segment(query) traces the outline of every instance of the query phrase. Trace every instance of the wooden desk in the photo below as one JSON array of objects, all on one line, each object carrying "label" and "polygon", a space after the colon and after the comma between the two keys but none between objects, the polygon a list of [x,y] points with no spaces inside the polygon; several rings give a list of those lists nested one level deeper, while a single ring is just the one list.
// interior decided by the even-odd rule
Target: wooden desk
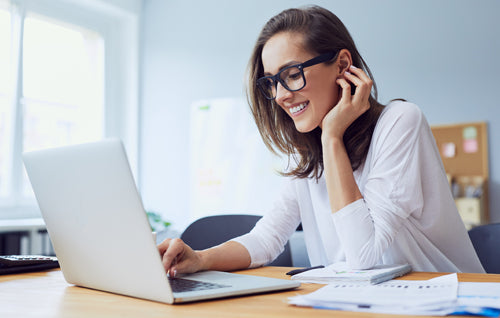
[{"label": "wooden desk", "polygon": [[[123,296],[74,286],[67,284],[59,270],[53,270],[45,272],[0,276],[0,317],[69,317],[73,318],[84,317],[200,317],[208,318],[243,317],[313,317],[384,317],[388,315],[380,314],[345,312],[296,307],[288,305],[287,298],[299,294],[310,293],[323,285],[304,284],[296,290],[200,302],[188,304],[170,305]],[[278,267],[265,267],[257,269],[247,270],[238,272],[244,274],[282,278],[288,278],[284,273],[290,268]],[[490,282],[500,282],[500,274],[458,274],[459,281]],[[428,279],[442,274],[436,273],[428,273],[418,272],[407,275],[403,279],[416,280]]]}]

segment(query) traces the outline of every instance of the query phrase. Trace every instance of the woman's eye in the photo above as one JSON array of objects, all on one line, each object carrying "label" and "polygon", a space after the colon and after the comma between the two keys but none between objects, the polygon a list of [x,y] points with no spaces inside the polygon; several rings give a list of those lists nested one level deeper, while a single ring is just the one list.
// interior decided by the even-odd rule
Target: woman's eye
[{"label": "woman's eye", "polygon": [[288,78],[291,80],[296,80],[300,78],[301,76],[300,72],[296,72],[296,73],[289,74]]}]

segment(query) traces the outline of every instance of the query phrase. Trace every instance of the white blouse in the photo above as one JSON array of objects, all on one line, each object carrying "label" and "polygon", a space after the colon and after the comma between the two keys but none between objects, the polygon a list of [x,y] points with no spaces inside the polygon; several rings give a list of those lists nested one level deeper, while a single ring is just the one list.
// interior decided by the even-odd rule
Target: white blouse
[{"label": "white blouse", "polygon": [[377,123],[366,159],[363,165],[353,173],[363,198],[332,214],[325,182],[324,175],[317,181],[313,178],[303,179],[291,178],[272,209],[259,221],[251,232],[234,239],[246,247],[251,257],[251,267],[261,266],[274,260],[283,250],[285,244],[301,221],[306,245],[311,265],[325,265],[345,260],[351,268],[368,268],[378,264],[409,263],[414,271],[465,272],[485,273],[477,256],[456,208],[434,138],[425,117],[417,106],[408,102],[394,101],[385,107]]}]

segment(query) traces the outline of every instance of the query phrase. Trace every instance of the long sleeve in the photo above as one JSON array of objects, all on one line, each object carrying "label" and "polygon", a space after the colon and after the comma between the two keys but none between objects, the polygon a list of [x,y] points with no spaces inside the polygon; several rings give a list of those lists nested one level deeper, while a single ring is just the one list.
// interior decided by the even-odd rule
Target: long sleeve
[{"label": "long sleeve", "polygon": [[251,263],[250,267],[256,267],[264,265],[271,262],[283,252],[285,244],[296,229],[300,222],[300,217],[292,182],[290,180],[286,184],[280,196],[275,202],[273,209],[267,212],[257,223],[251,232],[232,240],[244,245],[249,252],[251,257]]},{"label": "long sleeve", "polygon": [[[339,239],[344,248],[346,260],[352,268],[368,268],[380,262],[384,254],[395,239],[403,224],[407,222],[410,216],[417,217],[422,213],[424,203],[423,190],[427,185],[439,180],[422,180],[422,171],[433,168],[436,172],[435,179],[445,178],[441,163],[434,153],[433,139],[427,138],[429,127],[420,110],[414,104],[404,103],[394,108],[390,115],[382,117],[377,126],[363,170],[368,172],[358,184],[364,198],[347,206],[333,215],[334,222],[338,233]],[[428,211],[433,214],[440,211]]]}]

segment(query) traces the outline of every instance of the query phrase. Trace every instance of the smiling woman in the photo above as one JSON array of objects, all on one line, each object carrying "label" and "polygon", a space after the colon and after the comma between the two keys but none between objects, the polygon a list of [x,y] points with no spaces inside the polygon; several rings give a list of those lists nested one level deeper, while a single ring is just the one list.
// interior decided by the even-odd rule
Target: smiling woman
[{"label": "smiling woman", "polygon": [[264,26],[254,47],[249,64],[248,97],[255,122],[268,148],[288,155],[290,164],[283,174],[288,177],[285,186],[272,209],[264,215],[249,233],[207,250],[194,251],[180,240],[166,240],[159,245],[165,269],[175,273],[212,269],[231,270],[243,267],[255,267],[267,264],[277,257],[298,225],[302,224],[305,242],[311,266],[345,262],[351,269],[366,269],[382,264],[410,264],[414,271],[471,272],[484,272],[456,208],[432,133],[424,115],[417,105],[401,100],[394,100],[384,106],[378,102],[373,77],[345,26],[335,14],[316,5],[285,10],[270,19]]},{"label": "smiling woman", "polygon": [[[297,165],[293,170],[283,174],[306,177],[312,172],[319,178],[322,164],[322,153],[317,144],[323,119],[340,92],[335,88],[337,78],[332,75],[336,68],[338,76],[343,76],[351,65],[364,68],[371,79],[371,72],[361,56],[347,30],[342,23],[328,22],[328,27],[324,27],[321,22],[307,24],[307,19],[300,17],[296,24],[289,29],[285,21],[271,19],[259,37],[250,61],[248,90],[251,101],[251,109],[264,141],[270,149],[283,153],[297,160]],[[353,170],[358,168],[366,155],[376,121],[383,107],[377,100],[377,89],[373,80],[373,96],[368,89],[368,102],[373,106],[355,120],[353,124],[347,127],[343,138]],[[266,94],[258,94],[257,87],[262,91],[261,80],[267,78],[272,78],[271,74],[279,73],[294,65],[310,64],[311,60],[315,62],[306,69],[301,69],[305,84],[299,89],[291,90],[281,83],[274,82],[274,92],[270,99]],[[350,93],[354,94],[356,86],[352,85]],[[317,12],[319,22],[322,14]],[[302,28],[311,28],[306,33]],[[286,111],[281,113],[280,106]],[[279,130],[281,134],[274,134]]]}]

